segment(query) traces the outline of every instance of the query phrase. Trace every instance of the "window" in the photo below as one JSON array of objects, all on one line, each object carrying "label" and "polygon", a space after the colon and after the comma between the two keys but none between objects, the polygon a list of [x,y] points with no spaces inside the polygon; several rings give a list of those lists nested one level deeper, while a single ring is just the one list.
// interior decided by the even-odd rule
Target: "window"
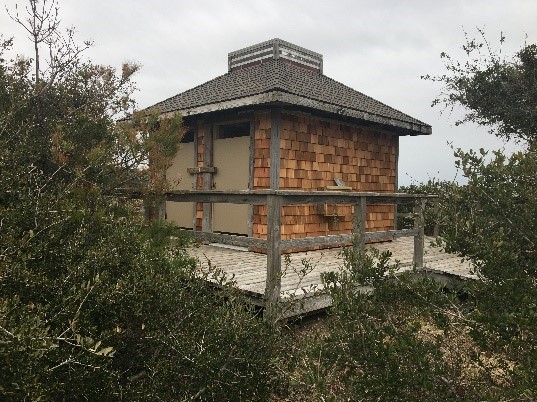
[{"label": "window", "polygon": [[250,136],[250,122],[242,122],[238,123],[226,124],[218,126],[217,134],[217,138],[220,139],[237,138],[235,137]]},{"label": "window", "polygon": [[190,143],[194,142],[194,131],[187,131],[183,136],[181,140],[181,143]]}]

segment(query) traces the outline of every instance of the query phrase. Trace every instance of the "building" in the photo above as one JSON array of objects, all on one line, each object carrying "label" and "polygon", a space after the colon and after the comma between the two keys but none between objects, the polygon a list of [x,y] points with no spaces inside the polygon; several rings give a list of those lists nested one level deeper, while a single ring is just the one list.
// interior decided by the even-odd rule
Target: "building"
[{"label": "building", "polygon": [[[174,162],[167,172],[167,178],[177,190],[207,189],[228,190],[288,189],[297,190],[333,190],[369,192],[395,192],[397,188],[397,172],[399,148],[399,136],[431,135],[431,126],[323,75],[323,56],[317,53],[279,39],[273,39],[228,54],[228,72],[205,83],[154,105],[162,115],[180,113],[188,129]],[[166,219],[183,227],[207,231],[241,234],[262,238],[267,236],[267,212],[265,206],[218,204],[166,203]],[[282,217],[282,239],[352,232],[352,206],[338,205],[312,206],[283,206]],[[367,208],[367,231],[390,230],[394,223],[394,207],[390,205],[374,205]]]}]

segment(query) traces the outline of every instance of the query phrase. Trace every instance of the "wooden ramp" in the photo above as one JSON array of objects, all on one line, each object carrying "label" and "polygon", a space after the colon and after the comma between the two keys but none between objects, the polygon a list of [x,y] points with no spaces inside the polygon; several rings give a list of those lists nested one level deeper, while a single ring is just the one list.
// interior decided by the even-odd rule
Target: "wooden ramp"
[{"label": "wooden ramp", "polygon": [[[343,265],[342,249],[336,248],[322,250],[294,253],[282,256],[281,298],[283,303],[291,301],[293,305],[284,315],[289,316],[302,314],[329,307],[331,302],[327,296],[318,291],[322,290],[321,274],[325,272],[338,271]],[[200,269],[208,270],[209,266],[218,268],[225,272],[228,278],[234,281],[237,287],[257,305],[264,306],[264,297],[266,280],[267,260],[266,255],[251,252],[239,247],[212,244],[189,248],[189,253],[198,259]],[[462,262],[461,257],[443,252],[439,248],[430,246],[434,238],[425,237],[424,268],[420,272],[441,281],[477,279],[476,275],[472,273],[472,265],[467,262]],[[370,246],[382,251],[389,250],[392,254],[392,261],[399,261],[402,269],[412,269],[412,263],[414,242],[412,237],[403,237],[390,242],[377,243]]]}]

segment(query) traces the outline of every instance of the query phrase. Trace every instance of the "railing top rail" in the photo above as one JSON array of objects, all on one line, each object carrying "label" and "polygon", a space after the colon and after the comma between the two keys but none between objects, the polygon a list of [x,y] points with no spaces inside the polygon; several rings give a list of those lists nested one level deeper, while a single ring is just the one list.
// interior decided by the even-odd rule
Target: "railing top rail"
[{"label": "railing top rail", "polygon": [[278,196],[283,198],[283,203],[287,205],[292,204],[315,204],[332,203],[351,204],[357,202],[360,198],[365,197],[368,204],[399,203],[409,203],[419,200],[435,199],[438,195],[422,194],[392,193],[360,192],[323,191],[289,190],[192,190],[169,191],[161,194],[122,189],[118,191],[118,195],[122,195],[129,196],[133,198],[140,198],[146,195],[159,195],[168,201],[187,202],[213,202],[217,203],[262,204],[267,203],[267,196]]}]

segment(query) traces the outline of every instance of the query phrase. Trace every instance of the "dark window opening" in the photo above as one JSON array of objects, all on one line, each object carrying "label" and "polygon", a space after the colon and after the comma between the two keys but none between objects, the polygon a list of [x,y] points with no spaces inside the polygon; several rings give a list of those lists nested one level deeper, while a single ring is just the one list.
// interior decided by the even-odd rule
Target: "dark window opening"
[{"label": "dark window opening", "polygon": [[221,125],[218,128],[218,139],[223,139],[241,137],[250,135],[250,122],[243,122],[241,123],[237,123]]},{"label": "dark window opening", "polygon": [[183,136],[181,140],[181,143],[190,143],[194,142],[194,131],[187,131]]}]

